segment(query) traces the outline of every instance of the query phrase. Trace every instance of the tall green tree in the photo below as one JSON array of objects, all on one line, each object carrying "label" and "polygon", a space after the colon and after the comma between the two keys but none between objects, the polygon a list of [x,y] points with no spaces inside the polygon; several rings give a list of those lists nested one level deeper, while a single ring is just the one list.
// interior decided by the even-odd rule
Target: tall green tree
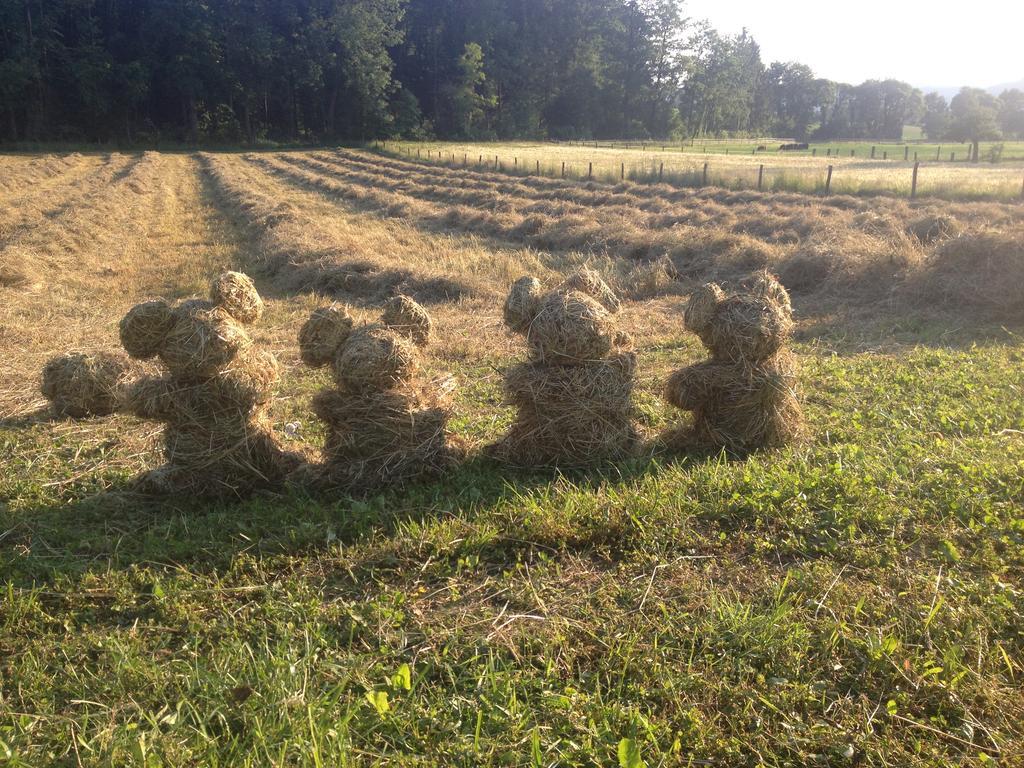
[{"label": "tall green tree", "polygon": [[1001,136],[998,122],[999,112],[999,102],[995,97],[983,90],[975,88],[963,88],[952,100],[950,104],[951,120],[949,134],[952,139],[971,142],[971,159],[978,163],[980,141],[996,139]]}]

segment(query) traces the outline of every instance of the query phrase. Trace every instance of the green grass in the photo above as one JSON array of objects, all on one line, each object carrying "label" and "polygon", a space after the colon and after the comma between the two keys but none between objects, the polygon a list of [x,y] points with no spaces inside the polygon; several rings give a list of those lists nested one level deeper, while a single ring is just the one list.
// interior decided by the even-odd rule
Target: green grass
[{"label": "green grass", "polygon": [[[176,500],[153,506],[117,493],[142,460],[118,450],[124,434],[149,428],[122,418],[62,431],[45,422],[0,425],[0,763],[11,766],[484,765],[617,765],[638,754],[645,765],[1013,765],[1024,759],[1024,599],[1020,579],[1024,565],[1024,401],[1018,392],[1024,347],[1015,337],[977,346],[896,348],[888,352],[854,353],[822,342],[800,348],[812,440],[806,445],[742,460],[696,456],[670,461],[639,460],[590,475],[516,474],[475,460],[445,480],[366,500],[268,497],[213,508]],[[495,437],[509,414],[498,406],[490,361],[457,372],[475,385],[461,392],[459,432]],[[650,428],[662,427],[669,415],[653,394],[657,378],[698,351],[690,341],[643,352],[641,409]],[[313,376],[290,383],[284,420],[301,417],[305,397],[324,382]]]}]

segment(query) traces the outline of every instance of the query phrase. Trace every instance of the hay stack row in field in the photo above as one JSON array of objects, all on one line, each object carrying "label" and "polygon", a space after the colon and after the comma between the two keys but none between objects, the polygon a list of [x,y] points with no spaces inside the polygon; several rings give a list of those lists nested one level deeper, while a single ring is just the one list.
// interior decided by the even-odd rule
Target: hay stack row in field
[{"label": "hay stack row in field", "polygon": [[[753,270],[770,269],[793,291],[840,304],[864,305],[890,301],[911,286],[927,305],[943,297],[923,293],[922,271],[927,271],[931,257],[961,234],[973,235],[1024,223],[1020,206],[998,203],[949,203],[835,196],[825,198],[796,194],[712,189],[677,189],[663,185],[582,183],[431,166],[345,151],[282,159],[320,188],[384,209],[405,205],[409,215],[438,225],[525,243],[548,251],[601,251],[627,263],[659,263],[666,259],[672,268],[668,272],[654,268],[643,292],[681,292],[680,285],[693,286],[709,281],[732,281]],[[991,304],[988,309],[998,314],[1001,305]]]},{"label": "hay stack row in field", "polygon": [[517,409],[515,419],[507,434],[488,451],[499,460],[521,466],[587,466],[626,456],[635,450],[640,439],[635,426],[632,396],[636,357],[630,349],[629,337],[615,328],[614,314],[619,308],[619,299],[598,274],[584,267],[553,290],[545,293],[537,279],[525,276],[514,283],[504,306],[504,320],[509,329],[524,336],[531,353],[529,361],[511,368],[503,377],[506,401]]},{"label": "hay stack row in field", "polygon": [[[120,411],[163,423],[165,465],[141,477],[138,487],[149,492],[225,497],[278,486],[289,480],[323,490],[364,493],[443,473],[466,453],[448,431],[451,407],[445,390],[420,376],[420,349],[430,343],[434,332],[430,315],[413,300],[399,295],[387,303],[380,322],[357,327],[347,309],[335,304],[314,310],[298,334],[301,359],[312,368],[330,367],[335,386],[317,394],[311,407],[327,428],[321,463],[311,465],[279,446],[267,417],[279,366],[271,354],[254,349],[244,326],[260,320],[264,306],[249,277],[229,271],[212,283],[210,300],[192,299],[173,305],[159,299],[135,305],[120,322],[121,344],[134,360],[158,359],[167,372],[151,377],[124,356],[68,354],[51,360],[43,374],[43,390],[59,414],[74,416],[99,415]],[[583,267],[549,292],[532,276],[515,281],[504,306],[504,319],[510,330],[524,336],[530,352],[528,361],[511,367],[504,376],[506,401],[517,410],[512,427],[487,453],[502,461],[521,466],[584,467],[634,454],[640,442],[632,399],[636,362],[629,337],[615,326],[620,300],[598,273]],[[799,408],[792,394],[795,369],[783,346],[792,323],[788,295],[771,275],[758,275],[741,294],[727,297],[713,284],[691,297],[685,322],[712,351],[712,361],[678,372],[669,383],[669,400],[694,411],[701,444],[743,450],[782,445],[799,433]],[[691,447],[671,438],[669,448]]]},{"label": "hay stack row in field", "polygon": [[356,328],[350,314],[338,304],[317,309],[303,325],[299,337],[301,359],[312,367],[330,366],[335,387],[318,393],[313,400],[313,412],[325,423],[327,430],[322,463],[309,468],[300,479],[320,488],[362,493],[398,485],[414,479],[436,475],[456,464],[461,451],[452,446],[446,427],[452,411],[447,396],[437,385],[419,380],[419,348],[429,343],[432,333],[432,320],[420,304],[401,295],[388,302],[380,323]]},{"label": "hay stack row in field", "polygon": [[[424,302],[453,300],[472,294],[479,286],[467,283],[464,275],[454,279],[425,258],[423,264],[401,265],[383,255],[389,246],[383,243],[378,249],[366,239],[366,231],[345,227],[340,220],[325,222],[326,226],[311,227],[309,217],[299,208],[262,191],[249,177],[237,164],[204,154],[201,159],[219,196],[259,233],[259,252],[255,261],[259,274],[272,278],[282,290],[323,292],[354,302],[381,302],[398,293],[407,294]],[[245,159],[256,167],[272,170],[274,166],[263,157],[247,155]]]}]

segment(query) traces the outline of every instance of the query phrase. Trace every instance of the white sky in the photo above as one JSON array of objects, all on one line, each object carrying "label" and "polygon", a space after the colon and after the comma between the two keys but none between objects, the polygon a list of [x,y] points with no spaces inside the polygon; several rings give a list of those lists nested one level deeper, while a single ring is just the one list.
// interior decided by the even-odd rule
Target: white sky
[{"label": "white sky", "polygon": [[1024,0],[968,0],[964,2],[909,0],[864,0],[850,4],[832,3],[825,0],[781,0],[772,3],[755,0],[683,0],[684,15],[696,19],[707,18],[719,32],[733,34],[746,27],[760,44],[764,61],[798,61],[808,65],[820,76],[855,84],[867,79],[893,77],[917,86],[956,87],[965,85],[987,87],[1024,78]]}]

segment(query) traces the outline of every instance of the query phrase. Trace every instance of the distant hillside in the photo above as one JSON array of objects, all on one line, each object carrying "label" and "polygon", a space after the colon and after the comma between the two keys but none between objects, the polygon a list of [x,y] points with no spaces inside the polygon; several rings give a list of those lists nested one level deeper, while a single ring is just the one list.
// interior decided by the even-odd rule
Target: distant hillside
[{"label": "distant hillside", "polygon": [[[945,97],[948,101],[959,92],[961,86],[919,86],[920,90],[924,93],[936,92]],[[1004,83],[984,88],[990,93],[997,96],[1004,91],[1015,88],[1024,90],[1024,79],[1016,81]]]},{"label": "distant hillside", "polygon": [[987,89],[992,94],[997,95],[1006,90],[1013,89],[1018,89],[1024,91],[1024,79],[1021,79],[1014,82],[1005,83],[991,87]]}]

